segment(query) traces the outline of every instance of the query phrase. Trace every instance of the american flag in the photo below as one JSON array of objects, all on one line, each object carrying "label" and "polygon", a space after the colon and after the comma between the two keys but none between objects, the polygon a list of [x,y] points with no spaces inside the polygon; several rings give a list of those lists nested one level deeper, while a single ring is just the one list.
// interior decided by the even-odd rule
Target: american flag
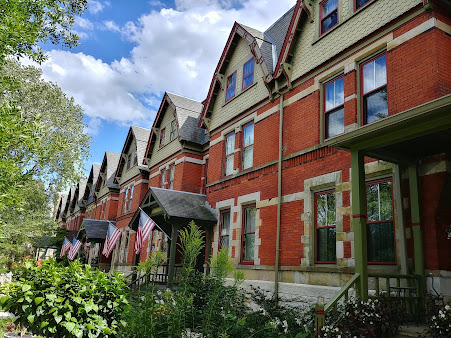
[{"label": "american flag", "polygon": [[69,252],[68,257],[69,260],[73,260],[77,254],[82,244],[81,241],[80,241],[74,236],[73,238],[72,245]]},{"label": "american flag", "polygon": [[121,236],[121,231],[114,225],[110,222],[109,223],[107,233],[105,240],[104,248],[103,249],[102,254],[108,258],[117,242]]},{"label": "american flag", "polygon": [[65,236],[64,241],[61,250],[60,254],[60,258],[61,258],[65,255],[68,250],[70,250],[72,245],[70,241]]},{"label": "american flag", "polygon": [[149,237],[150,233],[156,224],[155,223],[143,210],[142,211],[141,209],[140,214],[139,224],[136,236],[135,247],[135,254],[139,254],[140,251],[144,244],[144,241]]}]

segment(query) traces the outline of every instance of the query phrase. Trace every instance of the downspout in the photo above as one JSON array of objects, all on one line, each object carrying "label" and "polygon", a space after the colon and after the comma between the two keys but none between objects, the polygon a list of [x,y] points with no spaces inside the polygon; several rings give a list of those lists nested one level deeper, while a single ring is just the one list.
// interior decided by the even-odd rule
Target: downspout
[{"label": "downspout", "polygon": [[279,142],[278,165],[278,189],[277,212],[277,220],[276,243],[275,271],[275,277],[274,294],[276,302],[278,302],[278,298],[279,268],[280,240],[281,211],[282,185],[282,151],[283,145],[282,141],[283,129],[283,95],[284,94],[280,93],[279,112]]}]

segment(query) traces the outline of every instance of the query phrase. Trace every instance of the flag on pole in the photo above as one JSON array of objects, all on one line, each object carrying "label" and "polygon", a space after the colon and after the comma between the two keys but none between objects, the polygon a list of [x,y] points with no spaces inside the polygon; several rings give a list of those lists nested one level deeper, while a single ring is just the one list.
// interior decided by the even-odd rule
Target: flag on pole
[{"label": "flag on pole", "polygon": [[72,245],[69,252],[68,256],[69,260],[73,260],[78,252],[82,244],[75,236],[73,238]]},{"label": "flag on pole", "polygon": [[60,258],[61,258],[65,255],[67,251],[71,249],[72,244],[71,243],[67,238],[68,237],[64,237],[64,241],[62,246],[60,254]]},{"label": "flag on pole", "polygon": [[121,231],[114,225],[110,222],[109,223],[107,233],[105,240],[104,247],[102,253],[104,256],[108,258],[114,248],[114,247],[121,236]]},{"label": "flag on pole", "polygon": [[139,224],[136,236],[135,245],[135,254],[139,254],[140,251],[144,244],[144,241],[149,237],[150,233],[156,224],[143,210],[142,211],[141,209],[140,214]]}]

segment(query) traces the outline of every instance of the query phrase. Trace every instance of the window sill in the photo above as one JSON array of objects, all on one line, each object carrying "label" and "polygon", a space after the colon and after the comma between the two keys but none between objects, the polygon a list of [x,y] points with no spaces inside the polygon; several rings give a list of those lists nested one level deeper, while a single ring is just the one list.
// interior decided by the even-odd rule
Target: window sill
[{"label": "window sill", "polygon": [[233,101],[241,95],[250,89],[257,85],[257,82],[255,82],[249,86],[224,103],[222,106],[223,107],[224,107],[228,104]]}]

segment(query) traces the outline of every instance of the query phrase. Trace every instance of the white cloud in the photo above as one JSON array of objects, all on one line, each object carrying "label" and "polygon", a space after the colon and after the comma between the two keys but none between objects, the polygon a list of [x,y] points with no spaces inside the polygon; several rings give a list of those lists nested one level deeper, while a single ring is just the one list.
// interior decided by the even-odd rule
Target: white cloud
[{"label": "white cloud", "polygon": [[82,29],[90,30],[94,29],[94,24],[89,20],[85,18],[81,17],[77,17],[75,23],[75,27],[78,27]]},{"label": "white cloud", "polygon": [[103,11],[105,5],[109,5],[108,1],[103,4],[103,3],[99,1],[91,0],[88,3],[88,11],[93,14],[96,14],[102,11]]},{"label": "white cloud", "polygon": [[[295,4],[295,0],[278,0],[277,5],[271,0],[249,0],[245,1],[227,0],[176,0],[176,9],[164,8],[141,16],[137,22],[129,22],[120,28],[113,20],[103,22],[104,29],[121,32],[122,37],[136,44],[128,56],[108,64],[92,56],[61,51],[51,51],[49,60],[41,66],[46,79],[56,82],[84,108],[86,114],[93,119],[102,119],[124,123],[135,123],[148,124],[155,112],[145,107],[158,108],[161,95],[166,91],[177,93],[201,101],[205,98],[216,66],[234,22],[234,20],[263,31]],[[240,6],[236,8],[231,7],[239,2]],[[90,1],[91,7],[98,2]]]}]

